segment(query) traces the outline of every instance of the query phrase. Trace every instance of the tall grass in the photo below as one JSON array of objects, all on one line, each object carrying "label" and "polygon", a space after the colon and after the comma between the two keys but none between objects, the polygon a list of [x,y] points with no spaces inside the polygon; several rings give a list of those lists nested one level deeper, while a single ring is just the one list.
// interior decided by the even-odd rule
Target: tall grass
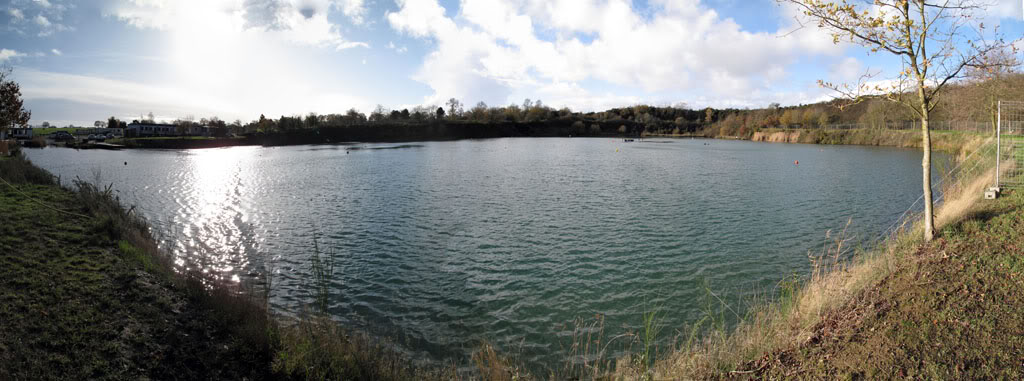
[{"label": "tall grass", "polygon": [[313,251],[311,254],[310,263],[311,273],[313,276],[313,296],[315,300],[315,306],[320,314],[327,315],[330,300],[332,280],[335,274],[335,256],[332,249],[326,254],[326,258],[321,258],[325,255],[322,254],[316,234],[313,235]]},{"label": "tall grass", "polygon": [[[195,309],[219,330],[229,332],[239,356],[268,378],[277,379],[407,380],[412,379],[452,379],[458,377],[454,367],[426,367],[417,365],[388,341],[344,328],[331,319],[327,313],[336,263],[332,251],[323,252],[319,240],[315,238],[310,258],[310,266],[313,280],[310,306],[313,311],[293,318],[276,315],[270,307],[273,284],[273,265],[269,266],[262,279],[244,279],[238,284],[199,270],[176,268],[171,254],[161,249],[151,235],[149,225],[132,207],[125,208],[114,192],[112,184],[102,184],[102,174],[94,172],[92,182],[76,178],[72,183],[75,205],[49,206],[70,213],[77,213],[91,219],[90,237],[95,237],[95,245],[111,245],[121,257],[181,292]],[[36,167],[20,156],[0,159],[0,179],[7,183],[0,186],[22,186],[17,183],[59,187],[58,180],[44,170]]]},{"label": "tall grass", "polygon": [[33,165],[20,151],[9,157],[0,157],[0,178],[11,184],[25,184],[48,185],[53,185],[57,184],[56,179],[52,174],[43,169]]},{"label": "tall grass", "polygon": [[[822,334],[820,324],[824,316],[855,300],[862,291],[898,269],[908,252],[921,243],[919,224],[910,216],[897,231],[901,232],[867,250],[851,246],[853,239],[848,233],[849,224],[837,233],[827,232],[825,241],[820,250],[807,255],[812,269],[807,277],[790,276],[779,282],[776,294],[751,309],[734,328],[728,331],[723,329],[722,317],[725,312],[724,304],[716,306],[712,303],[705,303],[704,320],[710,320],[710,326],[700,338],[680,346],[677,351],[660,360],[655,369],[658,378],[726,378],[755,374],[773,361],[772,352],[786,348],[796,348],[819,341]],[[947,223],[961,216],[980,196],[980,189],[991,178],[993,161],[986,159],[986,143],[974,143],[973,149],[978,155],[961,155],[960,171],[949,180],[952,184],[945,188],[945,201],[938,209],[937,222]]]}]

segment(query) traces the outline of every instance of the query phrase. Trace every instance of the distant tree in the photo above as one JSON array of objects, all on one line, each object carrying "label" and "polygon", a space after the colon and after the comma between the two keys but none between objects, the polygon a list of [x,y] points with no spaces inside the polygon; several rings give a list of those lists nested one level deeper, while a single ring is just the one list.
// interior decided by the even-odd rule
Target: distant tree
[{"label": "distant tree", "polygon": [[998,110],[997,103],[1001,97],[1006,96],[1012,86],[1005,78],[1016,73],[1021,64],[1017,56],[1017,49],[1012,45],[986,52],[978,58],[983,64],[975,66],[969,66],[966,71],[968,82],[977,85],[980,89],[980,95],[984,110],[986,111],[993,127],[993,132],[997,127],[997,118]]},{"label": "distant tree", "polygon": [[438,107],[436,111],[436,118],[439,119],[443,119],[445,116],[445,112],[444,108],[440,107]]},{"label": "distant tree", "polygon": [[818,117],[817,123],[819,127],[827,127],[830,122],[830,115],[826,112],[821,112]]},{"label": "distant tree", "polygon": [[10,128],[21,127],[27,127],[28,123],[31,118],[31,111],[26,110],[23,106],[23,100],[20,91],[20,85],[9,78],[14,69],[8,67],[0,68],[0,131],[5,131]]},{"label": "distant tree", "polygon": [[472,120],[483,122],[487,121],[489,112],[488,107],[486,103],[480,100],[474,107],[469,110],[468,114],[468,118]]},{"label": "distant tree", "polygon": [[505,108],[504,112],[506,121],[515,122],[521,120],[522,116],[522,111],[518,105],[514,104],[511,104]]},{"label": "distant tree", "polygon": [[586,132],[586,125],[581,121],[576,120],[572,125],[571,128],[571,133],[574,134],[578,135],[582,134]]},{"label": "distant tree", "polygon": [[320,126],[322,119],[318,114],[314,112],[309,112],[306,116],[304,120],[304,124],[306,128],[316,128]]},{"label": "distant tree", "polygon": [[572,110],[568,107],[562,107],[562,108],[558,110],[558,116],[564,118],[572,116]]},{"label": "distant tree", "polygon": [[400,118],[405,120],[410,119],[411,115],[409,110],[407,108],[400,111]]},{"label": "distant tree", "polygon": [[146,121],[150,123],[155,123],[155,117],[153,113],[151,111],[147,113],[145,120]]},{"label": "distant tree", "polygon": [[463,108],[462,103],[458,99],[454,98],[450,98],[446,103],[448,110],[447,114],[450,119],[454,119],[461,116]]},{"label": "distant tree", "polygon": [[819,115],[820,111],[813,108],[809,108],[803,112],[800,122],[804,127],[809,127],[816,126],[819,119]]},{"label": "distant tree", "polygon": [[369,116],[369,122],[379,122],[385,120],[390,111],[382,105],[378,104]]},{"label": "distant tree", "polygon": [[43,121],[41,125],[42,128],[47,128],[51,127],[51,124],[47,121]]},{"label": "distant tree", "polygon": [[273,122],[265,117],[265,115],[261,114],[257,123],[257,130],[261,132],[268,133],[273,129]]},{"label": "distant tree", "polygon": [[179,135],[186,135],[190,133],[189,128],[196,124],[190,120],[182,118],[179,118],[171,123],[176,126],[176,133]]},{"label": "distant tree", "polygon": [[350,123],[361,123],[367,120],[366,116],[354,108],[350,108],[345,115],[345,119]]},{"label": "distant tree", "polygon": [[704,122],[704,123],[709,124],[713,123],[713,119],[715,114],[715,110],[709,107],[704,110],[705,117]]},{"label": "distant tree", "polygon": [[789,126],[793,121],[793,111],[789,109],[786,109],[779,118],[779,122],[781,127],[785,128]]}]

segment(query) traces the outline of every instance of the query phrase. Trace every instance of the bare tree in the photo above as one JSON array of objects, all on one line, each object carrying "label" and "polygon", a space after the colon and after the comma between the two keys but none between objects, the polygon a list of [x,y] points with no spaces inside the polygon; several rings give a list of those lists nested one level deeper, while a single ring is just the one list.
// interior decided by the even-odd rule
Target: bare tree
[{"label": "bare tree", "polygon": [[448,107],[447,113],[449,118],[454,119],[462,115],[463,109],[463,105],[458,99],[454,98],[450,98],[446,103]]},{"label": "bare tree", "polygon": [[[979,58],[1008,45],[1003,40],[985,41],[982,25],[975,18],[985,5],[975,0],[876,0],[872,2],[851,0],[776,0],[780,3],[793,5],[804,14],[800,21],[814,24],[830,33],[835,43],[846,41],[866,47],[872,52],[885,52],[900,58],[903,69],[889,85],[868,85],[864,82],[854,85],[818,81],[822,86],[832,89],[855,102],[862,100],[867,93],[884,93],[886,99],[906,106],[920,119],[922,138],[922,170],[925,208],[924,225],[924,239],[929,242],[934,236],[933,198],[931,188],[931,145],[929,124],[930,114],[938,103],[938,94],[948,85],[963,77],[966,68],[985,66],[985,61]],[[865,74],[861,81],[872,78],[872,74]]]}]

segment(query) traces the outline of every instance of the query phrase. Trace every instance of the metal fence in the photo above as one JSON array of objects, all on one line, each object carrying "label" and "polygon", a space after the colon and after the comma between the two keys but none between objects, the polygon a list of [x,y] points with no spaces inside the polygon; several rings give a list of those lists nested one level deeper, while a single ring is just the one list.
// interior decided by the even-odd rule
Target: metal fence
[{"label": "metal fence", "polygon": [[1008,101],[998,101],[998,108],[997,152],[996,169],[996,185],[1001,188],[1019,188],[1024,187],[1024,102]]},{"label": "metal fence", "polygon": [[[947,195],[973,194],[979,192],[993,180],[993,160],[997,155],[997,145],[995,139],[990,138],[972,151],[964,158],[952,161],[952,169],[941,171],[937,179],[933,178],[932,189],[935,206],[941,205],[945,200]],[[913,227],[923,216],[923,191],[921,196],[898,218],[884,231],[874,239],[873,244],[880,244]]]},{"label": "metal fence", "polygon": [[[868,129],[891,130],[919,130],[921,126],[920,121],[905,121],[901,122],[871,123],[852,123],[830,124],[819,127],[824,129],[833,130]],[[993,123],[989,122],[961,121],[930,121],[929,126],[930,130],[943,131],[961,131],[978,132],[982,133],[987,132],[991,133],[994,129]]]}]

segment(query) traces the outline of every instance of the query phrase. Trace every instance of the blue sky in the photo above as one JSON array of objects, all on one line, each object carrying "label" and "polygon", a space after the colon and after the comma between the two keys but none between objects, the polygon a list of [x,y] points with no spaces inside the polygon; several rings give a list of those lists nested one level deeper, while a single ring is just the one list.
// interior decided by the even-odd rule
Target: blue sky
[{"label": "blue sky", "polygon": [[[380,104],[392,109],[441,104],[452,96],[471,106],[480,100],[490,105],[521,104],[526,97],[548,105],[590,111],[641,103],[663,105],[684,103],[692,107],[762,107],[770,103],[799,104],[827,99],[831,93],[816,86],[816,80],[853,81],[868,68],[886,73],[899,65],[897,59],[883,54],[867,56],[860,47],[832,44],[830,36],[814,28],[797,29],[793,11],[768,0],[91,0],[9,0],[0,9],[0,63],[12,66],[33,116],[31,124],[84,125],[112,116],[130,120],[150,111],[162,119],[217,116],[228,121],[297,114],[342,112],[353,107],[365,112]],[[983,18],[1013,40],[1023,32],[1021,0],[995,0]]]}]

